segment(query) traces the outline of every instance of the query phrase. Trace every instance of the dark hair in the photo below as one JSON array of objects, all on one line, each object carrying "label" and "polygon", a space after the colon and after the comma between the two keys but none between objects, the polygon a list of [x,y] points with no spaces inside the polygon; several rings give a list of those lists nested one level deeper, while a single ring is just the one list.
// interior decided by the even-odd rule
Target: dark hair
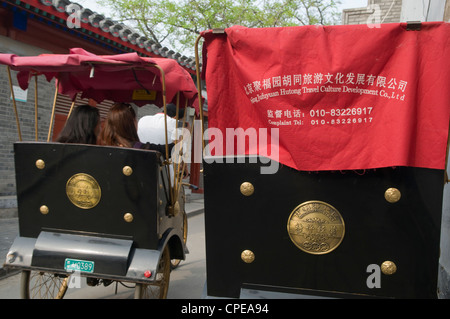
[{"label": "dark hair", "polygon": [[[167,113],[168,116],[172,118],[175,118],[176,114],[176,105],[172,103],[170,103],[166,105]],[[183,118],[184,114],[184,109],[179,108],[179,114],[178,118],[181,119]]]},{"label": "dark hair", "polygon": [[97,143],[96,129],[100,118],[98,109],[87,104],[85,105],[81,105],[74,107],[64,127],[57,138],[57,142],[66,143],[95,144]]},{"label": "dark hair", "polygon": [[139,141],[136,126],[136,114],[131,105],[124,103],[115,103],[111,108],[107,116],[101,135],[101,143],[104,145],[116,146],[133,147],[134,143]]}]

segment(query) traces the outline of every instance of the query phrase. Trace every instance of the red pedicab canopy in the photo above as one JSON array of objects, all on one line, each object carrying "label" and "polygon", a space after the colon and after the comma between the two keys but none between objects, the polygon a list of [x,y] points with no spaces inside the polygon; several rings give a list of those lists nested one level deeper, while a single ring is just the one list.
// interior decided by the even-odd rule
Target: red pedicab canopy
[{"label": "red pedicab canopy", "polygon": [[13,70],[19,71],[17,75],[19,86],[23,89],[27,89],[31,76],[35,74],[43,74],[49,82],[55,77],[59,93],[67,95],[74,99],[78,93],[82,92],[82,98],[91,98],[99,103],[106,99],[118,102],[134,103],[139,106],[151,103],[163,107],[163,81],[160,69],[164,74],[166,103],[176,102],[177,93],[180,92],[180,107],[184,107],[187,99],[187,106],[194,105],[197,95],[197,90],[189,73],[185,70],[173,59],[159,58],[148,58],[140,57],[136,52],[116,55],[96,55],[79,48],[72,48],[69,54],[45,54],[37,56],[19,56],[12,54],[0,54],[0,63],[8,66]]}]

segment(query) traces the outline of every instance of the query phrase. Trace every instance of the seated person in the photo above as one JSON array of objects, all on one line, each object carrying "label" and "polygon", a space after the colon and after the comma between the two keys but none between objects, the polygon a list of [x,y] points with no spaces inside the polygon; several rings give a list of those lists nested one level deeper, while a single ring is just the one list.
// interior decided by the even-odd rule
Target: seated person
[{"label": "seated person", "polygon": [[[138,134],[139,138],[142,142],[146,142],[158,144],[166,144],[165,133],[165,118],[164,113],[158,113],[154,115],[143,116],[138,123]],[[167,129],[168,143],[173,143],[176,139],[176,134],[177,122],[175,118],[176,114],[176,108],[175,104],[171,103],[166,105],[167,113]],[[182,118],[184,114],[184,109],[179,109],[179,118]]]},{"label": "seated person", "polygon": [[100,118],[98,109],[86,104],[74,107],[71,113],[57,139],[57,142],[66,143],[97,144],[97,136],[100,130]]},{"label": "seated person", "polygon": [[[140,141],[159,144],[165,144],[166,140],[165,135],[165,116],[163,112],[153,115],[143,116],[138,123],[138,130],[137,130]],[[167,137],[168,143],[177,143],[179,139],[179,136],[182,136],[182,130],[178,128],[179,124],[183,124],[180,122],[178,123],[176,119],[176,105],[172,103],[166,105],[167,113]],[[186,178],[189,174],[186,166],[178,162],[181,158],[171,158],[184,167],[182,175]],[[179,118],[183,118],[184,114],[184,109],[179,109],[178,116]],[[184,153],[187,149],[186,142],[185,141],[181,147]],[[173,167],[171,167],[171,176],[173,176]],[[178,152],[179,148],[174,150]],[[172,155],[170,151],[169,157]]]},{"label": "seated person", "polygon": [[[111,108],[108,114],[102,131],[100,135],[100,144],[104,145],[124,147],[145,149],[158,151],[163,154],[165,154],[165,144],[143,143],[140,142],[137,132],[137,125],[136,114],[131,105],[124,103],[115,103]],[[169,153],[173,145],[172,143],[169,147]]]}]

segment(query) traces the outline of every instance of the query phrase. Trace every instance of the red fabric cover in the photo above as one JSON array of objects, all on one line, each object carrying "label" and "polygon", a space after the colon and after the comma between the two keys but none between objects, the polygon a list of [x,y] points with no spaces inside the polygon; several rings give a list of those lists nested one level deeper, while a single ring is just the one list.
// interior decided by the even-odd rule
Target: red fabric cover
[{"label": "red fabric cover", "polygon": [[[227,28],[224,35],[204,31],[203,73],[208,93],[208,126],[226,132],[226,128],[265,129],[279,128],[279,156],[269,156],[281,163],[299,170],[311,171],[328,170],[354,170],[396,166],[405,166],[444,169],[449,125],[450,97],[450,26],[446,23],[422,23],[421,31],[406,31],[406,23],[382,24],[380,28],[370,28],[366,25],[284,27],[254,29],[238,27]],[[256,150],[246,147],[245,154],[255,154]],[[215,148],[215,154],[220,156],[221,148]],[[222,153],[227,153],[225,146]]]},{"label": "red fabric cover", "polygon": [[180,107],[184,107],[185,98],[189,101],[188,105],[193,105],[197,95],[197,90],[189,73],[185,70],[173,59],[140,57],[137,53],[129,53],[116,55],[100,56],[91,53],[79,48],[72,48],[69,54],[46,54],[38,56],[24,57],[11,54],[0,54],[0,64],[8,65],[11,69],[19,71],[17,75],[19,84],[22,89],[27,89],[31,73],[39,73],[45,75],[48,81],[56,77],[59,92],[74,98],[78,92],[83,92],[82,98],[91,98],[99,102],[107,99],[117,102],[132,102],[138,105],[153,103],[159,106],[163,105],[161,94],[157,95],[156,101],[141,101],[132,99],[133,90],[155,90],[160,92],[162,88],[161,81],[161,71],[150,65],[158,65],[163,71],[165,75],[167,102],[175,101],[177,92],[182,91]]}]

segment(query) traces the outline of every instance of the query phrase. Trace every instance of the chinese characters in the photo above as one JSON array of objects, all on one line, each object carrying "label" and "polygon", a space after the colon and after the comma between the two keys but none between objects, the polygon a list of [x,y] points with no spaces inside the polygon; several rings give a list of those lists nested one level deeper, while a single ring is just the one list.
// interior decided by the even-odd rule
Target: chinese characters
[{"label": "chinese characters", "polygon": [[245,94],[249,97],[252,103],[257,103],[263,100],[283,95],[299,95],[315,93],[345,93],[374,95],[391,99],[404,100],[408,82],[402,79],[395,77],[389,77],[378,75],[351,72],[347,73],[338,72],[336,73],[312,73],[279,75],[251,82],[244,85]]}]

